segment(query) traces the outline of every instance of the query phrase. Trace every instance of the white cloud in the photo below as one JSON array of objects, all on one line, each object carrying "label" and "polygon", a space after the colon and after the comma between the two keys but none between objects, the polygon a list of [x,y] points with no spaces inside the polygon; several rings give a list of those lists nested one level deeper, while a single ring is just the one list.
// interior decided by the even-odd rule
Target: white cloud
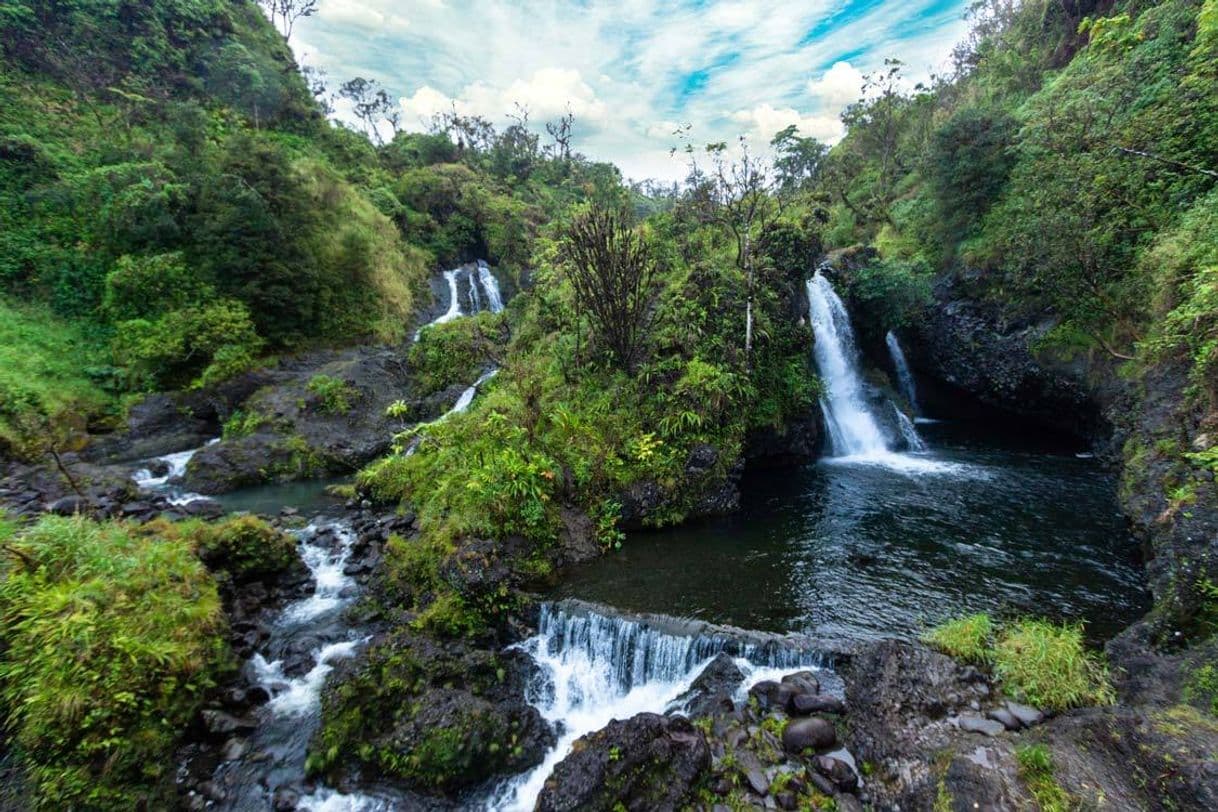
[{"label": "white cloud", "polygon": [[831,141],[840,135],[839,113],[860,94],[863,75],[881,68],[885,57],[902,58],[912,79],[922,79],[947,56],[963,29],[958,16],[970,0],[958,0],[954,7],[889,0],[857,14],[843,0],[706,0],[696,3],[667,0],[381,0],[323,0],[319,15],[299,21],[293,43],[303,61],[326,70],[334,86],[356,75],[375,79],[402,100],[403,124],[415,129],[454,104],[460,112],[481,114],[502,125],[516,101],[526,105],[537,128],[571,108],[576,116],[575,147],[591,158],[616,161],[627,176],[681,177],[682,164],[666,159],[678,124],[691,123],[694,142],[730,141],[743,132],[756,144],[788,124],[797,124],[803,134]]},{"label": "white cloud", "polygon": [[807,84],[807,91],[827,108],[839,110],[859,99],[861,94],[864,80],[863,73],[844,60],[836,63],[818,79],[810,80]]},{"label": "white cloud", "polygon": [[399,31],[409,26],[409,21],[404,17],[391,11],[383,12],[375,8],[372,4],[355,0],[324,0],[319,7],[317,16],[327,23],[337,26],[348,26],[372,32],[383,31]]},{"label": "white cloud", "polygon": [[813,137],[824,142],[833,143],[843,135],[843,126],[836,115],[805,115],[791,107],[775,108],[769,104],[761,104],[747,110],[738,111],[732,115],[732,119],[749,127],[747,134],[754,143],[767,145],[777,132],[794,124],[802,137]]}]

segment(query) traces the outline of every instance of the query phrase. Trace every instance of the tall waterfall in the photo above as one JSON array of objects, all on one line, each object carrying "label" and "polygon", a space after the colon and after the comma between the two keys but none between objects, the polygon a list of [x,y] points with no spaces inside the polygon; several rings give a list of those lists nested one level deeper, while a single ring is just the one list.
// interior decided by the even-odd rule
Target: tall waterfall
[{"label": "tall waterfall", "polygon": [[[504,309],[498,281],[485,261],[478,260],[478,276],[487,297],[489,311],[493,313],[500,313]],[[471,274],[471,288],[473,283]]]},{"label": "tall waterfall", "polygon": [[712,631],[700,634],[694,629],[664,628],[658,619],[633,619],[602,614],[587,606],[542,605],[538,634],[519,645],[538,664],[538,675],[529,689],[528,699],[559,732],[559,741],[540,766],[509,783],[491,805],[498,810],[532,810],[546,779],[579,737],[602,728],[614,719],[626,719],[643,712],[661,713],[673,709],[677,700],[714,656],[724,651],[735,658],[746,677],[745,686],[781,673],[824,666],[828,659],[817,652],[784,645],[777,639],[750,641]]},{"label": "tall waterfall", "polygon": [[821,402],[834,456],[860,456],[885,454],[890,450],[888,440],[866,400],[859,371],[859,356],[847,310],[827,279],[818,271],[807,283],[811,322],[815,338],[815,360],[826,390]]},{"label": "tall waterfall", "polygon": [[916,386],[904,354],[897,338],[893,332],[889,331],[886,335],[886,342],[897,376],[901,391],[915,415],[920,415],[920,409],[917,398]]}]

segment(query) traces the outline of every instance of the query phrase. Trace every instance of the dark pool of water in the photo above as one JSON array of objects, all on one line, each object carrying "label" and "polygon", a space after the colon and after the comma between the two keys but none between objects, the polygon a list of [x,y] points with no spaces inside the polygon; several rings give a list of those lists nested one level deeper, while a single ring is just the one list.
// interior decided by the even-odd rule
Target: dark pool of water
[{"label": "dark pool of water", "polygon": [[309,480],[252,487],[214,497],[228,512],[246,512],[268,515],[278,514],[285,507],[295,508],[305,513],[313,513],[342,505],[345,501],[328,493],[327,489],[330,485],[350,483],[350,478],[330,478],[332,479]]},{"label": "dark pool of water", "polygon": [[912,635],[947,617],[978,610],[1086,621],[1091,639],[1109,638],[1149,608],[1136,546],[1116,503],[1114,479],[1095,462],[1040,437],[955,422],[918,426],[934,451],[910,462],[911,470],[828,460],[801,468],[752,473],[742,483],[742,510],[730,517],[657,532],[631,535],[622,550],[566,574],[559,594],[607,603],[625,610],[656,612],[766,630],[799,631],[839,640]]}]

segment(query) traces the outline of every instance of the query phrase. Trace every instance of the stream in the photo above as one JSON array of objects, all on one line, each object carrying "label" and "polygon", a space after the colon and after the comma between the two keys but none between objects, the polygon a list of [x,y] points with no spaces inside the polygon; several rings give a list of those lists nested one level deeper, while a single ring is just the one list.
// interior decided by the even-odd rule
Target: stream
[{"label": "stream", "polygon": [[[526,698],[556,730],[558,742],[534,770],[494,782],[460,799],[458,808],[530,811],[548,775],[580,736],[641,712],[679,711],[689,686],[716,654],[727,653],[747,676],[744,685],[801,669],[821,670],[827,685],[834,685],[830,656],[820,644],[916,635],[938,620],[967,611],[1041,615],[1086,623],[1089,636],[1102,641],[1141,615],[1149,605],[1134,544],[1114,499],[1115,484],[1094,460],[1037,435],[988,424],[909,419],[892,400],[864,381],[849,319],[829,280],[818,273],[807,283],[830,455],[799,469],[750,473],[742,483],[742,509],[732,516],[630,537],[623,550],[573,569],[542,608],[536,635],[517,644],[539,666]],[[284,608],[273,624],[271,639],[246,665],[248,676],[271,695],[245,748],[259,756],[226,762],[217,773],[230,793],[220,809],[266,809],[279,784],[300,784],[308,741],[320,722],[320,691],[337,662],[356,655],[368,633],[346,623],[345,611],[359,589],[345,569],[356,536],[320,483],[297,483],[231,494],[218,500],[227,508],[271,513],[288,504],[315,518],[298,533],[301,554],[314,578],[313,593]],[[297,800],[301,809],[347,812],[450,807],[443,802],[387,790],[347,795],[321,785]],[[451,297],[437,324],[483,308],[499,312],[503,305],[490,267],[481,264],[444,273]],[[918,393],[895,335],[887,341],[905,403],[916,408]],[[169,489],[190,456],[167,455],[168,475],[136,474],[142,488]],[[312,651],[311,668],[300,673],[284,673],[288,654]],[[463,393],[452,412],[467,409],[492,369]]]}]

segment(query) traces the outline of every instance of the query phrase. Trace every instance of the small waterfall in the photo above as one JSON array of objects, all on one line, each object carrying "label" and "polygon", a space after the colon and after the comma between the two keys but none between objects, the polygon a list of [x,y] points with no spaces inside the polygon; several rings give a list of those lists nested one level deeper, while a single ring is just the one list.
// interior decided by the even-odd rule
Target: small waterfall
[{"label": "small waterfall", "polygon": [[821,403],[831,441],[833,456],[853,456],[882,455],[890,452],[889,443],[865,398],[862,381],[858,370],[859,358],[848,313],[827,278],[818,271],[807,283],[811,323],[815,338],[815,357],[826,391]]},{"label": "small waterfall", "polygon": [[893,331],[889,331],[886,335],[886,343],[895,369],[902,394],[907,401],[915,416],[921,416],[920,408],[918,403],[915,383],[901,347]]},{"label": "small waterfall", "polygon": [[458,279],[460,268],[446,271],[443,274],[448,284],[449,290],[449,306],[446,312],[434,320],[431,324],[442,324],[453,320],[463,315],[461,308],[458,290]]},{"label": "small waterfall", "polygon": [[481,299],[478,288],[478,283],[473,273],[470,273],[468,277],[469,300],[471,313],[477,313],[481,312]]},{"label": "small waterfall", "polygon": [[214,438],[200,447],[157,457],[154,461],[164,466],[166,473],[157,477],[150,468],[141,468],[132,473],[132,479],[141,491],[152,492],[164,492],[170,504],[176,506],[182,506],[204,498],[202,495],[183,491],[173,487],[170,483],[184,475],[189,462],[198,452],[211,445],[220,442],[220,438]]},{"label": "small waterfall", "polygon": [[927,451],[927,446],[918,433],[913,422],[893,403],[893,408],[897,425],[902,435],[906,450],[916,452]]},{"label": "small waterfall", "polygon": [[502,300],[498,281],[485,261],[478,260],[478,276],[487,296],[489,310],[493,313],[499,313],[503,311],[504,307]]},{"label": "small waterfall", "polygon": [[745,686],[783,672],[824,667],[828,658],[817,652],[784,645],[780,639],[759,635],[755,643],[720,632],[684,633],[647,618],[632,619],[601,614],[584,606],[542,605],[538,634],[519,645],[539,665],[539,676],[529,688],[528,699],[559,732],[559,741],[540,766],[510,782],[490,805],[497,810],[531,810],[547,778],[579,737],[604,727],[613,719],[626,719],[643,712],[667,713],[713,657],[722,652],[733,656],[746,677]]}]

